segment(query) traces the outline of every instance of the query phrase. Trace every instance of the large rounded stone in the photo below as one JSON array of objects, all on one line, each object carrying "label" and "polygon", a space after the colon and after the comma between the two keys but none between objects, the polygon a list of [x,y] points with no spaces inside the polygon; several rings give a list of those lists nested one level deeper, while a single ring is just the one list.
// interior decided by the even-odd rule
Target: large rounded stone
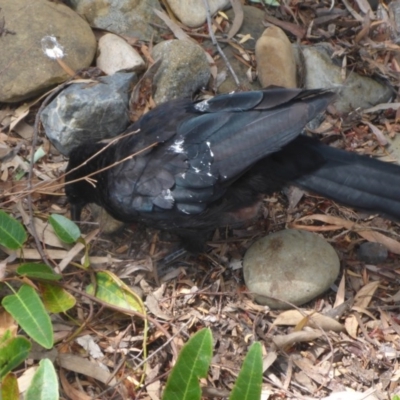
[{"label": "large rounded stone", "polygon": [[347,113],[355,110],[359,108],[364,109],[380,103],[385,103],[389,101],[393,94],[391,88],[369,77],[360,75],[349,70],[344,78],[341,66],[333,64],[331,56],[333,52],[332,45],[321,43],[315,46],[303,46],[301,47],[304,58],[304,64],[306,73],[305,78],[305,87],[308,89],[322,88],[337,89],[338,95],[334,103],[336,110],[340,113]]},{"label": "large rounded stone", "polygon": [[155,76],[155,81],[157,88],[153,98],[157,104],[179,97],[190,97],[196,91],[207,84],[210,77],[210,70],[207,58],[202,48],[198,45],[189,41],[175,40],[167,40],[156,45],[153,50],[152,55],[155,60],[161,59],[162,61],[158,71]]},{"label": "large rounded stone", "polygon": [[61,154],[69,155],[73,148],[87,141],[95,142],[107,138],[115,137],[124,131],[130,123],[129,112],[129,94],[132,84],[136,83],[137,77],[135,73],[124,73],[120,72],[112,75],[98,78],[98,82],[90,84],[84,83],[74,83],[65,89],[44,109],[41,115],[41,120],[48,138]]},{"label": "large rounded stone", "polygon": [[256,43],[255,52],[257,67],[258,78],[262,86],[266,87],[271,85],[280,86],[288,88],[293,88],[297,87],[296,76],[296,62],[294,52],[291,43],[283,30],[275,25],[266,29]]},{"label": "large rounded stone", "polygon": [[55,60],[50,59],[44,54],[41,44],[42,38],[49,35],[55,37],[64,50],[66,55],[64,59],[65,63],[74,70],[80,69],[90,66],[96,51],[96,41],[90,26],[78,15],[65,5],[45,0],[0,0],[0,21],[4,18],[6,31],[0,38],[1,55],[0,60],[0,102],[17,102],[34,96],[67,79],[68,75]]},{"label": "large rounded stone", "polygon": [[274,299],[280,299],[297,305],[301,305],[311,300],[328,289],[338,276],[340,264],[337,254],[330,244],[318,235],[306,231],[294,230],[284,230],[267,236],[255,242],[246,252],[243,263],[244,278],[249,291],[255,294],[255,298],[259,303],[268,305],[272,308],[290,308],[289,304]]},{"label": "large rounded stone", "polygon": [[151,23],[161,24],[160,20],[154,13],[154,9],[161,11],[161,7],[158,0],[68,0],[68,2],[74,10],[84,17],[93,27],[104,29],[110,32],[137,38],[141,40],[150,41],[157,35],[157,31]]},{"label": "large rounded stone", "polygon": [[[167,0],[168,4],[177,17],[178,17],[183,24],[189,27],[197,27],[205,23],[206,19],[206,9],[203,0]],[[230,5],[230,0],[207,0],[210,8],[210,12],[212,15],[218,11]]]}]

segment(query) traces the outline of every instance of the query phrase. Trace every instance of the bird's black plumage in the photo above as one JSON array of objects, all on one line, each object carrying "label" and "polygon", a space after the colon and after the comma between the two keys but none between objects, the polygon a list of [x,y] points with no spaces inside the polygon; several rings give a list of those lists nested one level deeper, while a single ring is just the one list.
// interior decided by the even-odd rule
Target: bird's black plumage
[{"label": "bird's black plumage", "polygon": [[[79,168],[78,167],[103,148],[105,144],[85,143],[72,151],[68,167],[66,193],[71,205],[73,219],[79,219],[81,207],[91,202],[101,205],[115,218],[125,222],[142,221],[149,225],[176,233],[181,237],[185,246],[192,250],[200,249],[209,232],[225,223],[226,213],[252,204],[260,193],[272,193],[290,182],[349,205],[400,217],[400,167],[326,146],[316,140],[300,135],[306,124],[329,105],[335,95],[331,91],[274,88],[258,91],[221,95],[209,100],[195,103],[188,100],[174,100],[160,105],[129,127],[128,131],[137,133],[125,138],[106,148]],[[86,181],[72,182],[126,158],[125,162],[92,176],[96,181],[95,185]]]}]

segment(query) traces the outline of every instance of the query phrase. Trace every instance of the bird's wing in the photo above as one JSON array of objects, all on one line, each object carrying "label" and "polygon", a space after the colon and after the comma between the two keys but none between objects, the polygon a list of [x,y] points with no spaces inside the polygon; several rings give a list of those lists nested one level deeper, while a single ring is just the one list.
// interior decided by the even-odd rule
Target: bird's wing
[{"label": "bird's wing", "polygon": [[207,205],[221,197],[229,184],[239,177],[259,160],[279,150],[300,134],[306,124],[328,105],[333,96],[330,92],[274,89],[260,91],[223,95],[201,102],[193,103],[178,101],[165,103],[147,114],[131,128],[141,128],[136,139],[123,140],[117,144],[119,151],[118,159],[130,152],[138,151],[140,146],[144,147],[154,141],[159,144],[150,150],[121,164],[109,172],[109,197],[113,208],[117,208],[127,215],[137,212],[148,212],[174,209],[186,214],[197,214],[206,209]]}]

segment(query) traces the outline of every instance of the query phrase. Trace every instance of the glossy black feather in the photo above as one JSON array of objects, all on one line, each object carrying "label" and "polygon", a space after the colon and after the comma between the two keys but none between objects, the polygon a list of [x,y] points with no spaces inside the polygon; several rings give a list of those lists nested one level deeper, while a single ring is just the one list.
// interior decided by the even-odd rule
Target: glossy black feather
[{"label": "glossy black feather", "polygon": [[208,233],[225,222],[226,213],[252,204],[260,193],[270,193],[291,182],[344,203],[400,217],[400,167],[387,164],[325,146],[317,141],[300,135],[307,122],[325,109],[335,95],[328,91],[273,88],[260,91],[223,95],[196,104],[188,100],[175,100],[161,105],[148,113],[127,130],[139,132],[122,139],[85,164],[82,168],[73,170],[102,148],[104,144],[85,144],[72,151],[68,168],[67,183],[85,176],[132,155],[156,143],[157,145],[133,157],[106,171],[94,175],[96,186],[84,181],[66,185],[66,192],[75,218],[79,218],[81,207],[87,203],[94,202],[100,205],[116,218],[125,222],[142,221],[155,227],[177,233],[191,250],[200,249]]}]

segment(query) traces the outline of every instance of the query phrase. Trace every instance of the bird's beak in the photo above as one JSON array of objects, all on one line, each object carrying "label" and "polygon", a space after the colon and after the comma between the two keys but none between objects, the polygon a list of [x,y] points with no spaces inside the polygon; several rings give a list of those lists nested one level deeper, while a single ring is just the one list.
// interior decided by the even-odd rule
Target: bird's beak
[{"label": "bird's beak", "polygon": [[72,221],[79,222],[80,220],[82,210],[83,206],[82,205],[78,203],[73,203],[75,204],[71,204],[70,208],[71,216]]}]

